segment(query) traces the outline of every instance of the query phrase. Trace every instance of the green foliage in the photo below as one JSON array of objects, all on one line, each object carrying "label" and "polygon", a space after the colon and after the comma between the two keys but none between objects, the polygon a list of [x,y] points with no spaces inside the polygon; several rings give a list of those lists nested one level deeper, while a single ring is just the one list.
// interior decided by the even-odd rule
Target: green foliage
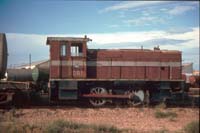
[{"label": "green foliage", "polygon": [[64,129],[67,124],[68,123],[63,122],[65,121],[57,120],[59,121],[56,121],[51,124],[47,126],[46,131],[49,133],[59,133],[64,132]]},{"label": "green foliage", "polygon": [[71,133],[69,132],[77,133],[88,132],[97,133],[95,132],[104,133],[118,133],[122,132],[122,131],[112,126],[102,125],[97,126],[95,125],[89,125],[81,124],[70,122],[65,121],[61,120],[56,120],[58,121],[55,121],[47,126],[45,131],[48,133],[59,133],[66,132]]},{"label": "green foliage", "polygon": [[169,118],[167,117],[173,118],[177,117],[177,114],[174,112],[163,112],[158,110],[158,111],[155,112],[155,117],[158,118]]},{"label": "green foliage", "polygon": [[154,108],[159,109],[166,109],[167,107],[167,105],[163,102],[159,103],[161,104],[156,105],[156,107]]},{"label": "green foliage", "polygon": [[94,130],[95,132],[108,133],[120,133],[121,131],[116,128],[112,126],[111,127],[106,125],[101,125],[99,126],[94,126]]},{"label": "green foliage", "polygon": [[186,125],[184,129],[186,133],[199,133],[199,121],[194,121]]},{"label": "green foliage", "polygon": [[86,127],[86,126],[82,124],[78,124],[71,122],[60,120],[56,120],[58,121],[55,121],[47,126],[46,128],[46,132],[51,133],[57,133],[71,131],[81,129]]}]

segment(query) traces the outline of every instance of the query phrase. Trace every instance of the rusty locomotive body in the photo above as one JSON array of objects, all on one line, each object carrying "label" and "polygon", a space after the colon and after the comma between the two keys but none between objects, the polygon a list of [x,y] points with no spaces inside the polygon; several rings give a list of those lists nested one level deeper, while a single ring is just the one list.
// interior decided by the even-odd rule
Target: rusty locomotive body
[{"label": "rusty locomotive body", "polygon": [[172,92],[183,91],[186,87],[181,75],[181,51],[162,50],[155,48],[154,50],[140,49],[116,49],[112,50],[104,49],[87,49],[87,42],[91,40],[87,37],[83,38],[59,37],[47,37],[47,43],[50,47],[50,101],[61,101],[84,98],[88,98],[91,104],[95,106],[103,106],[106,102],[119,99],[123,99],[132,105],[136,105],[142,103],[147,103],[153,101],[162,101],[172,97]]},{"label": "rusty locomotive body", "polygon": [[[46,42],[50,49],[50,59],[44,63],[36,66],[33,70],[29,69],[30,70],[19,69],[7,70],[8,78],[0,81],[0,105],[12,101],[18,100],[25,101],[20,95],[22,91],[27,93],[29,97],[32,92],[37,93],[46,92],[50,101],[54,103],[70,101],[71,100],[87,100],[94,106],[101,106],[109,102],[114,102],[116,101],[125,102],[131,105],[138,105],[146,103],[147,104],[154,102],[160,102],[172,99],[176,101],[181,101],[189,88],[188,84],[185,79],[186,79],[182,74],[182,55],[180,51],[170,50],[161,50],[157,47],[152,50],[144,49],[87,49],[87,43],[92,40],[85,36],[84,38],[70,37],[48,37]],[[7,61],[7,45],[5,35],[1,33],[0,44],[0,79],[4,78]],[[24,73],[24,71],[28,71],[28,73]]]}]

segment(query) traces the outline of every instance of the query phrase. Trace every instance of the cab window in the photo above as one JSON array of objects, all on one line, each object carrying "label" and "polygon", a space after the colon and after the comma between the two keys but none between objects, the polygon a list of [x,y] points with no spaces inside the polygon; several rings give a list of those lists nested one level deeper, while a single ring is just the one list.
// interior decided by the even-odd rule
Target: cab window
[{"label": "cab window", "polygon": [[66,56],[66,45],[64,44],[62,44],[60,48],[60,55],[62,56]]},{"label": "cab window", "polygon": [[71,56],[83,56],[82,44],[80,43],[72,43],[71,46],[71,51],[70,49],[71,53]]}]

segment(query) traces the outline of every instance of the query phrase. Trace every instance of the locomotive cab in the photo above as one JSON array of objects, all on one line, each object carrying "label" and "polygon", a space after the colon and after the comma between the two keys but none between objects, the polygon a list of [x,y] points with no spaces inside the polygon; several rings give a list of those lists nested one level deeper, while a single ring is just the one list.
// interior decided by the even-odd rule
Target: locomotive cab
[{"label": "locomotive cab", "polygon": [[47,45],[50,45],[50,79],[82,79],[86,78],[86,60],[87,54],[86,56],[87,42],[91,40],[85,36],[84,38],[66,37],[48,37],[47,40]]},{"label": "locomotive cab", "polygon": [[84,38],[70,37],[48,37],[47,39],[47,43],[50,47],[50,101],[67,100],[77,99],[78,97],[78,84],[76,80],[82,79],[86,79],[87,75],[86,68],[86,63],[87,53],[86,55],[87,47],[87,42],[92,40],[90,40],[86,35]]}]

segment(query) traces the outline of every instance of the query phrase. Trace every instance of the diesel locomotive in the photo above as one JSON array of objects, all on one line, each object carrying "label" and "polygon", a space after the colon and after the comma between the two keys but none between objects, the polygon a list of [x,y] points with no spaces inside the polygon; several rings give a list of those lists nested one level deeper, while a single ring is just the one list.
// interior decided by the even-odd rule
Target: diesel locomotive
[{"label": "diesel locomotive", "polygon": [[[153,50],[145,49],[87,49],[87,43],[91,41],[91,39],[86,36],[81,38],[77,37],[47,37],[46,43],[49,47],[50,59],[49,57],[48,66],[43,72],[38,66],[37,70],[30,71],[33,77],[40,77],[35,80],[21,82],[11,81],[0,81],[0,102],[3,102],[11,100],[15,93],[13,86],[22,86],[21,89],[31,90],[33,89],[40,90],[47,86],[48,90],[49,101],[55,103],[62,102],[73,100],[79,100],[86,99],[94,106],[99,107],[104,105],[107,103],[115,101],[124,101],[129,104],[134,106],[142,104],[148,104],[152,102],[160,102],[172,99],[177,98],[177,93],[181,95],[188,91],[189,86],[186,83],[182,76],[182,55],[181,51],[173,50],[160,50],[157,46]],[[6,71],[7,55],[7,47],[5,34],[1,34],[0,51],[0,75],[2,79]],[[13,83],[12,87],[8,86]],[[36,78],[29,78],[32,79]]]},{"label": "diesel locomotive", "polygon": [[90,103],[94,106],[101,106],[111,101],[121,99],[125,100],[132,105],[137,105],[143,103],[148,103],[154,101],[162,101],[172,97],[173,92],[183,91],[187,89],[185,82],[182,78],[181,69],[182,60],[180,51],[172,50],[160,50],[158,47],[153,50],[143,49],[109,49],[87,49],[87,42],[92,40],[85,36],[84,38],[62,37],[47,37],[47,44],[50,48],[50,60],[49,95],[51,101],[60,101],[84,98],[88,98]]}]

